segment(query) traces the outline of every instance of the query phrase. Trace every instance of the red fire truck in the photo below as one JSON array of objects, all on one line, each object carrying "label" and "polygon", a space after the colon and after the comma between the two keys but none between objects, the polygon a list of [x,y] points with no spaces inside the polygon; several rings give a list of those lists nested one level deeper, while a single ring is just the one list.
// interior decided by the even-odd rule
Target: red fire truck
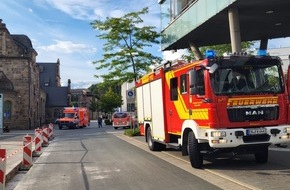
[{"label": "red fire truck", "polygon": [[61,117],[57,120],[57,124],[58,124],[60,131],[63,127],[74,128],[80,128],[85,127],[90,125],[89,113],[87,108],[81,107],[66,107],[63,109],[63,113]]},{"label": "red fire truck", "polygon": [[141,131],[144,135],[150,149],[154,151],[168,147],[181,149],[183,155],[189,155],[192,167],[197,168],[202,167],[205,156],[212,156],[216,158],[225,153],[242,154],[254,154],[256,163],[266,163],[268,159],[268,146],[273,145],[284,147],[290,140],[290,132],[289,101],[286,83],[284,79],[280,58],[263,55],[232,55],[217,58],[211,50],[207,54],[206,59],[189,63],[183,61],[169,62],[154,69],[152,73],[147,74],[136,82],[137,108],[139,124]]}]

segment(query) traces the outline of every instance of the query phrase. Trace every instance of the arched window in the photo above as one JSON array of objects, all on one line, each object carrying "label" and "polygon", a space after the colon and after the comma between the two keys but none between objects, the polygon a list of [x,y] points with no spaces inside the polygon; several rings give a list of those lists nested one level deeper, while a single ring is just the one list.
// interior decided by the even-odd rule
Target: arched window
[{"label": "arched window", "polygon": [[6,120],[11,120],[11,109],[12,105],[11,101],[6,101],[4,102],[3,113],[3,119]]}]

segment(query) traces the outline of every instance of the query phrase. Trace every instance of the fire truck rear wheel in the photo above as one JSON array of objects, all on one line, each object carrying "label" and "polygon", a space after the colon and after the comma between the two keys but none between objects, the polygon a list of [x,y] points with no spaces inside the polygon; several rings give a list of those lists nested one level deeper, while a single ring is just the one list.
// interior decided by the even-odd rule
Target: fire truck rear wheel
[{"label": "fire truck rear wheel", "polygon": [[190,162],[192,166],[192,167],[197,168],[201,168],[203,164],[203,157],[200,152],[200,146],[193,132],[191,130],[188,135],[188,151]]},{"label": "fire truck rear wheel", "polygon": [[62,126],[60,125],[59,124],[59,129],[62,130]]},{"label": "fire truck rear wheel", "polygon": [[257,152],[255,152],[255,161],[258,163],[263,164],[268,162],[268,147],[263,147]]},{"label": "fire truck rear wheel", "polygon": [[153,151],[157,151],[161,150],[164,146],[164,145],[159,143],[155,141],[154,140],[152,137],[151,129],[150,126],[147,130],[147,141],[149,149]]}]

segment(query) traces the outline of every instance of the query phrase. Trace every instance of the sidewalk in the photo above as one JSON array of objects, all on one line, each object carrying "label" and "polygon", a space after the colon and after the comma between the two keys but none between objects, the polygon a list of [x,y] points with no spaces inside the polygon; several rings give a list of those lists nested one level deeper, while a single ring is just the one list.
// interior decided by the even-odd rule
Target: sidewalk
[{"label": "sidewalk", "polygon": [[32,130],[14,130],[7,133],[0,134],[0,148],[2,149],[6,149],[6,157],[8,157],[6,160],[6,183],[13,178],[20,168],[22,163],[23,157],[23,137],[28,134],[29,135],[34,136],[34,131]]}]

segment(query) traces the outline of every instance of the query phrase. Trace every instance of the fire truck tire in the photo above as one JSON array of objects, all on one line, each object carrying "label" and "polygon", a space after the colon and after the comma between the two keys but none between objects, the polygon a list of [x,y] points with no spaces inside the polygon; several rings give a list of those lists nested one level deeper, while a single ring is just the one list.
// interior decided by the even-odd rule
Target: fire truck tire
[{"label": "fire truck tire", "polygon": [[60,125],[59,124],[59,129],[62,130],[62,126]]},{"label": "fire truck tire", "polygon": [[259,151],[255,152],[255,161],[258,163],[263,164],[268,162],[268,147],[262,147]]},{"label": "fire truck tire", "polygon": [[192,167],[197,168],[201,168],[203,164],[203,157],[200,152],[199,144],[193,132],[191,130],[188,135],[188,150],[190,162],[192,166]]},{"label": "fire truck tire", "polygon": [[155,141],[154,140],[152,137],[151,129],[150,126],[147,130],[147,141],[149,149],[153,151],[159,151],[163,148],[163,144],[161,144]]}]

